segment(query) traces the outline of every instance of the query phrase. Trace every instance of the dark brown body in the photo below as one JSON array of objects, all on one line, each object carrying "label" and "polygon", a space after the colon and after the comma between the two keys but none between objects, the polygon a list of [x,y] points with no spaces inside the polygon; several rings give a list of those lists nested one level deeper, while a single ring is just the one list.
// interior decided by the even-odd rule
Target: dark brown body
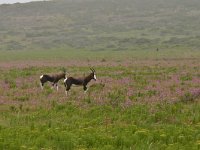
[{"label": "dark brown body", "polygon": [[67,74],[63,73],[59,73],[61,74],[51,75],[44,75],[40,76],[40,81],[42,89],[43,89],[44,83],[49,82],[53,83],[52,84],[53,87],[55,84],[58,90],[58,85],[57,84],[60,79],[65,79],[65,75]]},{"label": "dark brown body", "polygon": [[67,93],[70,89],[72,85],[78,85],[83,86],[83,89],[86,93],[87,89],[87,85],[93,78],[96,82],[96,77],[95,72],[96,71],[92,70],[92,73],[91,73],[87,76],[83,78],[79,78],[69,77],[64,80],[64,84],[66,89],[66,95]]}]

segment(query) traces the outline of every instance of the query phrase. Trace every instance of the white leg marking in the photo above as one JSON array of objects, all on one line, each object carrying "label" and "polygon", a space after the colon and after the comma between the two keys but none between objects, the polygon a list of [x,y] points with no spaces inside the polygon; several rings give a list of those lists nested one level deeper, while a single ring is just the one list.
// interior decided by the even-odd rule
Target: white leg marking
[{"label": "white leg marking", "polygon": [[67,97],[68,95],[68,91],[65,91],[66,95]]},{"label": "white leg marking", "polygon": [[88,88],[83,92],[86,94],[88,90]]},{"label": "white leg marking", "polygon": [[40,81],[40,86],[43,91],[43,87],[41,82]]},{"label": "white leg marking", "polygon": [[58,85],[56,83],[57,90],[58,92]]}]

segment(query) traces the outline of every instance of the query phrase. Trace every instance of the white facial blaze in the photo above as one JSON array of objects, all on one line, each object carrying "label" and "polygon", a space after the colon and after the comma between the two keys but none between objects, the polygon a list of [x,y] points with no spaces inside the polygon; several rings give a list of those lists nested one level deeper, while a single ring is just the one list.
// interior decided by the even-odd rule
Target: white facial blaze
[{"label": "white facial blaze", "polygon": [[97,80],[96,75],[95,73],[94,75],[94,79]]}]

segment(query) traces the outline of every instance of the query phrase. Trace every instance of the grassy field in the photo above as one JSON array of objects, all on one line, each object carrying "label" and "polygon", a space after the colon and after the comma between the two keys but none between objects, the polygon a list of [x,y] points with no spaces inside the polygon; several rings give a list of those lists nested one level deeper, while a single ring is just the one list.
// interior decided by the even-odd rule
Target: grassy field
[{"label": "grassy field", "polygon": [[[200,43],[200,22],[199,18],[200,12],[200,1],[195,0],[92,0],[54,0],[46,2],[35,2],[23,4],[0,5],[0,111],[0,150],[87,150],[143,150],[200,149]],[[42,91],[39,84],[39,77],[43,74],[53,74],[61,71],[63,67],[67,70],[68,76],[84,76],[90,73],[90,67],[95,68],[97,75],[97,81],[90,81],[88,93],[84,94],[82,87],[73,87],[66,98],[63,81],[59,81],[59,92],[51,88],[50,84],[46,84]]]},{"label": "grassy field", "polygon": [[[147,51],[143,50],[139,51],[100,51],[100,52],[72,50],[66,51],[62,50],[38,51],[6,51],[2,53],[0,64],[0,129],[0,149],[6,150],[9,149],[18,150],[29,149],[64,149],[68,150],[73,149],[103,149],[107,150],[116,149],[200,149],[200,102],[200,52],[196,50],[173,50]],[[63,80],[59,84],[59,91],[50,88],[50,84],[46,84],[43,92],[40,88],[39,83],[39,75],[46,73],[50,73],[60,72],[62,67],[66,68],[69,75],[76,76],[81,76],[86,75],[90,72],[89,67],[94,66],[97,73],[97,81],[92,81],[89,85],[89,91],[85,95],[81,87],[74,87],[73,86],[67,98],[64,92]]]},{"label": "grassy field", "polygon": [[66,60],[65,61],[67,62],[73,60],[93,61],[95,60],[99,61],[100,60],[105,59],[105,61],[113,61],[136,60],[154,60],[181,59],[199,59],[200,57],[200,53],[198,49],[185,48],[181,47],[175,47],[171,48],[167,48],[159,49],[159,51],[156,51],[156,48],[152,49],[153,48],[149,49],[148,48],[144,49],[130,50],[118,50],[120,51],[110,50],[96,51],[85,49],[79,49],[63,48],[44,50],[45,49],[29,51],[25,50],[13,51],[0,51],[1,53],[0,58],[0,62],[28,60],[36,61],[40,60],[41,61],[48,60],[52,61],[54,60],[58,62]]}]

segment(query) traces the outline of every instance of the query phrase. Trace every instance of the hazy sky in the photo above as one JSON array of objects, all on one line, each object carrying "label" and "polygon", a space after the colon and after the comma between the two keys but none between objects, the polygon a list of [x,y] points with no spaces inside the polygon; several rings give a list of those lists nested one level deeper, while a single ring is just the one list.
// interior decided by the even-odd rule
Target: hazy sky
[{"label": "hazy sky", "polygon": [[10,4],[19,2],[22,3],[33,1],[44,1],[42,0],[0,0],[0,4]]}]

